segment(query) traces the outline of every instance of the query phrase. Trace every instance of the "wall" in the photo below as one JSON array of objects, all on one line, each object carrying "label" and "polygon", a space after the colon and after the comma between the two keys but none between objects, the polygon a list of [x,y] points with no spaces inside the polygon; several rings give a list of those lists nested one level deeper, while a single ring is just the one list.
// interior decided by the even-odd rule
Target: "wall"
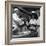
[{"label": "wall", "polygon": [[[5,11],[4,13],[5,9],[5,2],[4,1],[6,0],[0,0],[0,45],[4,45],[5,43]],[[18,45],[15,46],[45,46],[46,44],[46,43],[39,43],[41,44],[37,43],[39,44],[30,44]],[[46,2],[45,0],[16,0],[19,1],[28,1],[41,2]],[[45,8],[45,10],[46,10],[46,9]],[[46,16],[45,17],[46,19]],[[45,25],[46,25],[46,24],[45,23]],[[46,28],[46,27],[45,26],[45,28]]]}]

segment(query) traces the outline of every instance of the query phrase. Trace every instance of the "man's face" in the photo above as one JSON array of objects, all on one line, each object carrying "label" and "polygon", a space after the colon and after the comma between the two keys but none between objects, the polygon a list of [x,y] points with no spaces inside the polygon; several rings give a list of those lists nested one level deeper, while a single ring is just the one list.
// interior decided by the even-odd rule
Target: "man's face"
[{"label": "man's face", "polygon": [[19,10],[16,10],[16,14],[20,15],[19,14]]}]

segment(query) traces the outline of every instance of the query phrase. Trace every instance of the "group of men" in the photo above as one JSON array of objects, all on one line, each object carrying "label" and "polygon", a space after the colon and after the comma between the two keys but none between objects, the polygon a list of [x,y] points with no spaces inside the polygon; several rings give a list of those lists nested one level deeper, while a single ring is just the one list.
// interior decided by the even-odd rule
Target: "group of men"
[{"label": "group of men", "polygon": [[[40,18],[39,15],[36,14],[36,11],[31,11],[32,14],[31,16],[28,15],[27,17],[26,15],[23,14],[23,15],[20,15],[21,13],[19,13],[21,11],[17,8],[14,9],[15,12],[12,14],[12,30],[14,35],[15,34],[15,35],[19,35],[19,34],[25,34],[25,35],[28,34],[28,36],[30,36],[30,37],[36,37],[39,36],[38,33],[39,32],[39,27],[40,27],[40,19],[39,19]],[[35,17],[36,16],[36,18]],[[38,18],[36,19],[36,18]],[[20,33],[19,33],[20,32]]]}]

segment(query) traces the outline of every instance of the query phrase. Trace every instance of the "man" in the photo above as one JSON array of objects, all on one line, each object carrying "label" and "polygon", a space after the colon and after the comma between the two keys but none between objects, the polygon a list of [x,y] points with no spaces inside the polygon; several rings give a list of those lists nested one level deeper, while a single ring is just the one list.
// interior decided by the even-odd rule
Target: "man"
[{"label": "man", "polygon": [[36,29],[37,25],[37,21],[35,17],[36,16],[36,12],[34,11],[32,11],[32,16],[29,23],[30,25],[29,30],[31,30],[31,37],[37,37],[38,36],[37,27]]},{"label": "man", "polygon": [[19,12],[20,12],[18,8],[16,8],[15,7],[14,12],[12,15],[12,27],[13,27],[12,31],[15,33],[19,31],[20,33],[20,27],[18,27],[18,25],[22,25],[24,23],[19,17]]}]

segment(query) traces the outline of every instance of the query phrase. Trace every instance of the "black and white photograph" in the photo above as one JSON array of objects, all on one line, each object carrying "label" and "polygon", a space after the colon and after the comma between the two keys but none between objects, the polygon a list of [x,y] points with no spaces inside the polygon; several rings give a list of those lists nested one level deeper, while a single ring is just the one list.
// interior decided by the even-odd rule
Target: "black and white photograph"
[{"label": "black and white photograph", "polygon": [[12,37],[15,38],[27,38],[36,37],[40,37],[40,8],[30,7],[27,6],[27,7],[22,6],[24,7],[18,6],[12,6]]},{"label": "black and white photograph", "polygon": [[5,15],[6,18],[5,19],[6,23],[5,21],[5,26],[6,30],[5,28],[6,32],[5,30],[6,35],[5,36],[6,40],[6,44],[12,45],[15,44],[26,44],[30,43],[28,44],[33,43],[40,43],[45,42],[45,3],[41,2],[28,2],[14,1],[10,1],[12,2],[9,1],[7,2],[6,3],[6,9],[5,7],[6,11],[6,17]]}]

